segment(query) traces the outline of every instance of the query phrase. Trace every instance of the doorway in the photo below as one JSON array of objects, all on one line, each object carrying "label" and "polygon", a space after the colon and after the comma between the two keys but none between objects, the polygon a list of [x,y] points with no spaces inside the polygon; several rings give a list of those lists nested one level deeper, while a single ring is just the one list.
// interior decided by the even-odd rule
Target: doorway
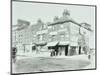
[{"label": "doorway", "polygon": [[32,52],[36,50],[36,46],[32,46]]},{"label": "doorway", "polygon": [[79,46],[79,56],[81,53],[81,46]]},{"label": "doorway", "polygon": [[68,54],[68,44],[65,48],[65,56],[69,55]]}]

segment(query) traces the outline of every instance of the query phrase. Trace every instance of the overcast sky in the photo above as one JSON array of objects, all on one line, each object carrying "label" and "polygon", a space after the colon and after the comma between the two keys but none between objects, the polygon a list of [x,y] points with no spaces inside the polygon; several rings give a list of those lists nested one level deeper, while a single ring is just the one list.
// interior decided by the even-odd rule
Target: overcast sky
[{"label": "overcast sky", "polygon": [[39,3],[22,2],[13,2],[12,5],[12,24],[15,25],[17,24],[17,19],[21,19],[26,20],[31,22],[31,24],[32,24],[36,23],[39,18],[41,18],[42,21],[46,23],[47,22],[52,22],[54,17],[54,16],[58,16],[61,17],[62,15],[62,13],[64,9],[68,9],[70,12],[71,19],[72,17],[76,22],[80,23],[82,22],[86,22],[90,24],[91,24],[93,31],[95,28],[95,9],[94,7],[84,6],[68,5],[51,4]]}]

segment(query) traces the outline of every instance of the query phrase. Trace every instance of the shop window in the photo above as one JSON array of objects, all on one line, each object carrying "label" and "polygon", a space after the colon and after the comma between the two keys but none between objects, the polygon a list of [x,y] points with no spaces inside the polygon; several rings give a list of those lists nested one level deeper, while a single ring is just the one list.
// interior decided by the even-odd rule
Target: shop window
[{"label": "shop window", "polygon": [[32,51],[36,50],[36,47],[34,46],[32,46]]},{"label": "shop window", "polygon": [[71,46],[70,51],[70,55],[75,55],[76,53],[76,46]]}]

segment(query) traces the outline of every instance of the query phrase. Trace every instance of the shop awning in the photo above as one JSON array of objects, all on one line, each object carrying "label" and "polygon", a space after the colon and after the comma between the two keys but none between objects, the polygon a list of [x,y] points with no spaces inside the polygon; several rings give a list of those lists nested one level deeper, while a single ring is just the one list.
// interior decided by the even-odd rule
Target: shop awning
[{"label": "shop awning", "polygon": [[60,41],[58,45],[68,45],[70,43],[67,41],[61,41],[61,43]]},{"label": "shop awning", "polygon": [[35,43],[37,46],[43,46],[47,44],[46,42],[39,42]]},{"label": "shop awning", "polygon": [[55,42],[50,42],[46,45],[49,47],[55,46],[59,43],[57,41]]},{"label": "shop awning", "polygon": [[70,46],[78,46],[78,43],[76,42],[72,42],[71,41]]},{"label": "shop awning", "polygon": [[30,44],[31,46],[35,46],[35,44]]}]

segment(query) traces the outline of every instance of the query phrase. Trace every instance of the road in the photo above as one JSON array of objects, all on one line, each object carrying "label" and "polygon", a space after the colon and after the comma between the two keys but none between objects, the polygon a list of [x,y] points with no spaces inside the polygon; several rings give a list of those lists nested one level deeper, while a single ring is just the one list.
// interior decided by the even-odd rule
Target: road
[{"label": "road", "polygon": [[13,71],[13,73],[22,73],[37,72],[52,71],[67,70],[71,70],[82,69],[84,67],[88,66],[90,63],[91,62],[87,60],[80,58],[82,59],[68,58],[60,58],[46,57],[35,57],[31,58],[33,57],[27,57],[29,58],[19,59],[17,60],[15,64],[11,65],[14,67],[12,67]]}]

